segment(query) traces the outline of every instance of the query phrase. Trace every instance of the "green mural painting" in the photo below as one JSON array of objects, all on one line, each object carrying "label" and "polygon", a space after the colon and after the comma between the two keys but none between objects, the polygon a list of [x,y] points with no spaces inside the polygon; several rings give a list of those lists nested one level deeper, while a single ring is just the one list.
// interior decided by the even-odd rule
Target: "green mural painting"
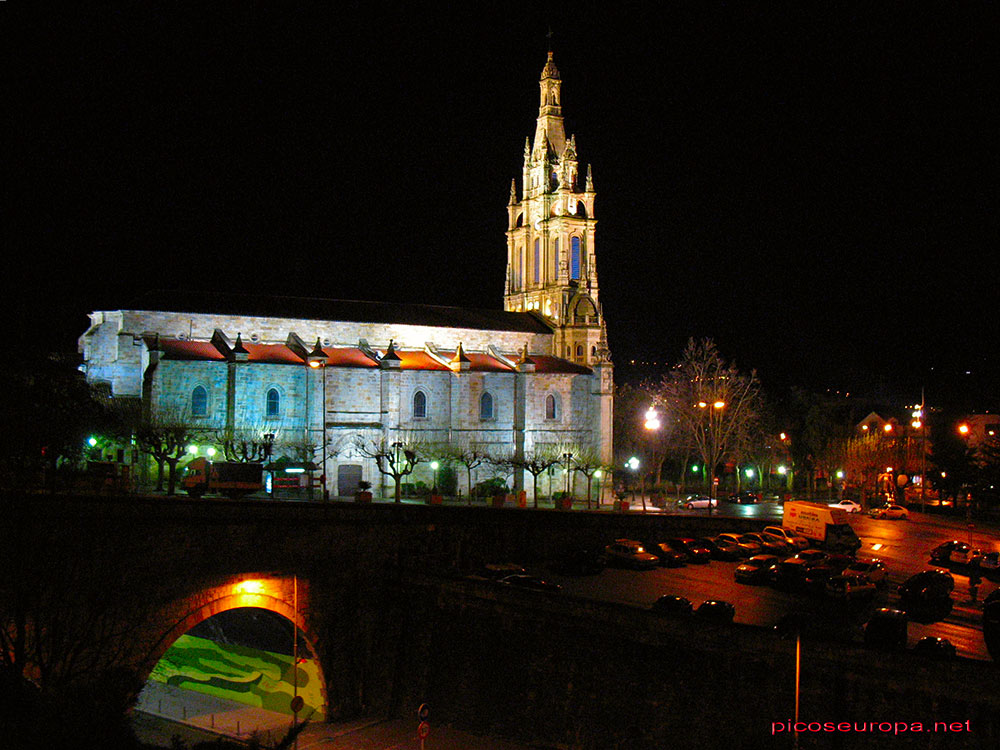
[{"label": "green mural painting", "polygon": [[151,679],[171,685],[277,712],[291,714],[290,703],[296,693],[304,699],[304,706],[298,717],[320,721],[324,719],[321,679],[317,663],[310,659],[301,659],[296,671],[292,656],[221,643],[184,634],[171,646],[152,671]]}]

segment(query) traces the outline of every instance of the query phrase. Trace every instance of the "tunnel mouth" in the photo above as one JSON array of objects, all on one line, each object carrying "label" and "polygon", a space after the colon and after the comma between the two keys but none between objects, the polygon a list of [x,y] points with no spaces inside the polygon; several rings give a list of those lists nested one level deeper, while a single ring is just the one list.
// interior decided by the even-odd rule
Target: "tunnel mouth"
[{"label": "tunnel mouth", "polygon": [[242,736],[248,734],[275,736],[286,730],[295,716],[300,720],[323,721],[326,713],[324,681],[316,655],[305,634],[282,614],[261,607],[234,607],[206,617],[174,640],[153,667],[140,695],[136,710],[173,721],[179,721],[223,734]]}]

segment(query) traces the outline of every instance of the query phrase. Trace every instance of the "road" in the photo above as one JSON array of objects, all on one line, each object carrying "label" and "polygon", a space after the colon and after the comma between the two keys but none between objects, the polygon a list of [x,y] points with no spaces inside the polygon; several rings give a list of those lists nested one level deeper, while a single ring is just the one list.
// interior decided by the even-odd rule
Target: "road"
[{"label": "road", "polygon": [[[869,607],[852,607],[848,613],[842,605],[819,596],[777,591],[765,585],[748,585],[735,582],[733,573],[737,563],[712,560],[709,564],[641,571],[609,569],[597,576],[583,577],[560,576],[549,571],[537,571],[551,580],[560,583],[565,593],[648,608],[662,594],[685,596],[696,605],[706,599],[723,599],[736,605],[736,621],[768,627],[775,625],[785,613],[805,611],[827,617],[843,615],[856,623],[860,636],[860,625],[877,606],[897,605],[896,587],[913,574],[931,567],[928,554],[936,544],[955,538],[972,541],[973,545],[993,549],[999,545],[996,530],[984,528],[968,529],[964,521],[912,513],[907,521],[874,520],[858,513],[849,518],[863,545],[858,557],[877,557],[886,563],[891,582]],[[944,637],[953,642],[960,656],[990,661],[982,638],[981,609],[969,600],[968,577],[963,569],[957,567],[951,570],[955,579],[954,610],[945,621],[928,625],[909,623],[910,646],[925,635]],[[764,503],[758,505],[723,505],[713,513],[720,516],[760,518],[762,525],[780,520],[780,505]],[[979,601],[998,586],[984,579],[978,593]],[[706,515],[706,510],[686,511],[676,511],[685,515]]]}]

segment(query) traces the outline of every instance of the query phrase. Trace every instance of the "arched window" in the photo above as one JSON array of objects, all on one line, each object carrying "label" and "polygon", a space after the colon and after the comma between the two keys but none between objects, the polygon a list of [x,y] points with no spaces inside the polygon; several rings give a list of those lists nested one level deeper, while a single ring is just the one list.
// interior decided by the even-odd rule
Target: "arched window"
[{"label": "arched window", "polygon": [[550,394],[546,396],[545,405],[545,420],[554,420],[558,419],[558,400],[554,394]]},{"label": "arched window", "polygon": [[522,269],[522,257],[523,253],[522,248],[518,247],[515,252],[513,275],[514,277],[514,283],[515,289],[521,289]]},{"label": "arched window", "polygon": [[426,410],[427,403],[425,393],[419,390],[414,393],[412,403],[413,417],[416,419],[421,419],[426,418],[427,413]]},{"label": "arched window", "polygon": [[494,419],[494,401],[492,395],[488,392],[484,392],[480,399],[480,420],[490,420]]},{"label": "arched window", "polygon": [[577,359],[582,359],[584,350],[582,345],[577,345],[576,348],[576,355]]},{"label": "arched window", "polygon": [[540,240],[536,238],[534,242],[533,273],[533,280],[536,285],[540,282],[540,270],[541,266],[540,249]]},{"label": "arched window", "polygon": [[267,390],[265,398],[265,413],[266,417],[277,417],[280,413],[280,394],[277,388],[271,388]]},{"label": "arched window", "polygon": [[579,237],[574,236],[571,241],[571,259],[570,278],[577,281],[580,277],[581,271],[581,258],[582,254],[581,247],[581,241]]},{"label": "arched window", "polygon": [[193,389],[191,397],[191,415],[197,417],[207,416],[208,410],[208,394],[204,387],[199,385]]},{"label": "arched window", "polygon": [[555,238],[552,259],[552,270],[551,279],[556,280],[558,277],[559,249],[559,238]]}]

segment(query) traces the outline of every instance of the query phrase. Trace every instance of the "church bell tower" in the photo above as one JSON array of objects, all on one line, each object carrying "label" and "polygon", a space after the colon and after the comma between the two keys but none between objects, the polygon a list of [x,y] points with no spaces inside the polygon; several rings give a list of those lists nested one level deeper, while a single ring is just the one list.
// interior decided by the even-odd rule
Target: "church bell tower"
[{"label": "church bell tower", "polygon": [[587,366],[610,364],[605,323],[599,301],[595,246],[595,194],[590,166],[582,175],[574,136],[566,137],[561,104],[561,78],[550,50],[541,74],[539,109],[533,141],[526,139],[520,200],[517,191],[516,180],[512,180],[508,210],[507,250],[508,258],[504,308],[509,311],[532,311],[546,318],[555,329],[553,354]]}]

